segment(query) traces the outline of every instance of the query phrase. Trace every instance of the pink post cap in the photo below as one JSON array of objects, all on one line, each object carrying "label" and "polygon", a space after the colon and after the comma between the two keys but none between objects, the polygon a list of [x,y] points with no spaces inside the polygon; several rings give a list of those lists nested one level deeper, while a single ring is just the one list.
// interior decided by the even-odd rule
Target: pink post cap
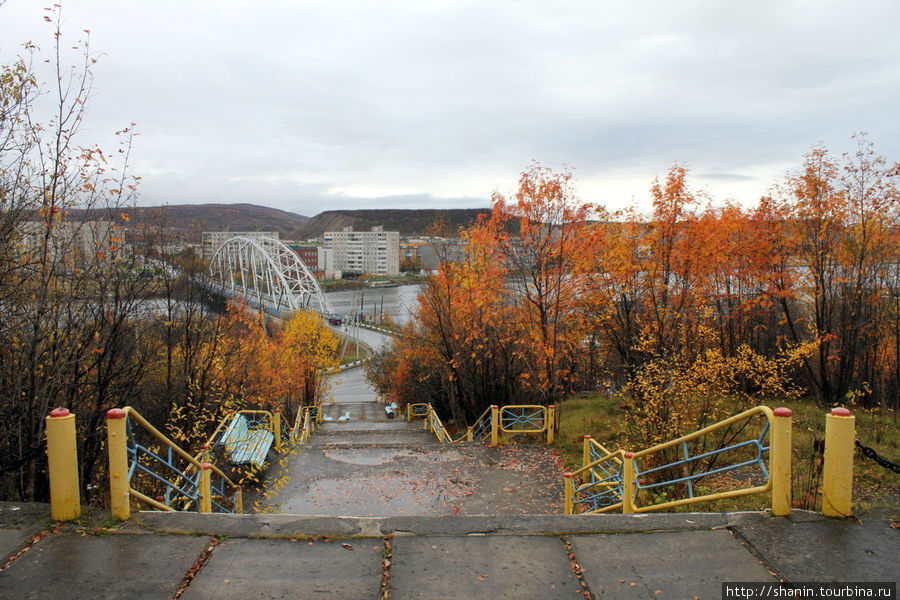
[{"label": "pink post cap", "polygon": [[793,415],[792,410],[786,407],[780,407],[773,410],[773,415],[781,417],[789,417]]},{"label": "pink post cap", "polygon": [[563,473],[563,474],[565,478],[570,478],[573,476],[573,472],[571,471],[567,471]]},{"label": "pink post cap", "polygon": [[208,450],[210,447],[211,446],[207,443],[205,443],[200,447],[204,450]]},{"label": "pink post cap", "polygon": [[848,417],[851,416],[851,412],[847,408],[841,407],[836,407],[831,410],[831,415],[834,416]]},{"label": "pink post cap", "polygon": [[625,452],[624,455],[624,457],[628,459],[632,459],[634,457],[634,453],[632,452]]},{"label": "pink post cap", "polygon": [[107,411],[106,415],[107,419],[118,419],[125,418],[126,412],[122,409],[118,408],[114,408]]},{"label": "pink post cap", "polygon": [[201,462],[201,468],[204,470],[209,470],[213,467],[212,466],[211,464],[207,462],[203,462],[202,464]]},{"label": "pink post cap", "polygon": [[592,436],[589,434],[585,434],[583,437],[585,440],[590,439],[592,439]]},{"label": "pink post cap", "polygon": [[58,407],[50,411],[50,417],[57,418],[66,417],[71,414],[69,410],[63,407]]}]

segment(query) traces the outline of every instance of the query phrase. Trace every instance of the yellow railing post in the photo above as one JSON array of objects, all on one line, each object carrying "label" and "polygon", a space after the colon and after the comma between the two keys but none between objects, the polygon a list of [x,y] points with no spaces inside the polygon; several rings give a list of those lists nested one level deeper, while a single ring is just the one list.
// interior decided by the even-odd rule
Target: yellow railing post
[{"label": "yellow railing post", "polygon": [[75,423],[75,415],[64,408],[54,408],[46,419],[47,449],[51,507],[51,517],[57,521],[67,521],[80,517],[81,511]]},{"label": "yellow railing post", "polygon": [[635,511],[634,501],[635,491],[635,479],[634,456],[634,452],[625,452],[623,466],[623,502],[622,506],[623,510],[623,514],[633,514]]},{"label": "yellow railing post", "polygon": [[567,470],[564,474],[564,483],[565,487],[564,491],[565,507],[565,514],[573,514],[574,497],[574,493],[572,485],[573,472]]},{"label": "yellow railing post", "polygon": [[472,433],[473,427],[471,426],[467,426],[466,437],[466,441],[471,442],[473,439]]},{"label": "yellow railing post", "polygon": [[823,490],[822,511],[825,516],[847,517],[852,515],[853,462],[855,445],[855,418],[847,408],[838,407],[832,409],[826,416],[825,443],[823,473]]},{"label": "yellow railing post", "polygon": [[774,418],[771,431],[770,450],[770,475],[772,483],[771,497],[772,513],[777,516],[789,516],[791,512],[792,496],[791,474],[792,440],[792,410],[783,406],[773,411]]},{"label": "yellow railing post", "polygon": [[499,407],[496,405],[491,405],[491,447],[496,447],[499,443]]},{"label": "yellow railing post", "polygon": [[281,409],[280,407],[273,410],[272,420],[272,424],[274,439],[274,446],[277,453],[282,451],[281,444],[282,446],[281,431]]},{"label": "yellow railing post", "polygon": [[234,504],[234,510],[235,514],[243,514],[243,506],[242,487],[238,485],[235,489]]},{"label": "yellow railing post", "polygon": [[106,416],[107,432],[108,438],[107,442],[109,466],[110,512],[113,518],[125,520],[130,519],[130,487],[128,479],[128,465],[126,419],[126,413],[124,409],[115,408],[107,411]]},{"label": "yellow railing post", "polygon": [[407,404],[406,407],[406,418],[407,422],[411,422],[412,420],[412,408],[411,404]]},{"label": "yellow railing post", "polygon": [[547,418],[547,436],[546,443],[549,445],[554,443],[555,435],[555,405],[551,405],[547,407],[546,420]]},{"label": "yellow railing post", "polygon": [[199,494],[199,508],[201,513],[212,513],[211,484],[211,472],[212,465],[204,461],[201,465],[201,469],[198,492]]},{"label": "yellow railing post", "polygon": [[592,436],[588,434],[583,436],[583,446],[582,467],[586,466],[591,462],[590,457],[591,459],[590,447]]}]

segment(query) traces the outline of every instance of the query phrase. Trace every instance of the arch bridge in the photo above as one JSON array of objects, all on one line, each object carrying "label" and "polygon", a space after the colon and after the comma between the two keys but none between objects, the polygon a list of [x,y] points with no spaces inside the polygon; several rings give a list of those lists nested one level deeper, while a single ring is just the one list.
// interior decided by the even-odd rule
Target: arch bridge
[{"label": "arch bridge", "polygon": [[238,236],[225,241],[216,251],[209,266],[210,288],[227,296],[240,297],[249,303],[277,313],[292,312],[300,309],[316,311],[325,316],[334,312],[317,281],[298,255],[279,240],[267,237],[253,238]]}]

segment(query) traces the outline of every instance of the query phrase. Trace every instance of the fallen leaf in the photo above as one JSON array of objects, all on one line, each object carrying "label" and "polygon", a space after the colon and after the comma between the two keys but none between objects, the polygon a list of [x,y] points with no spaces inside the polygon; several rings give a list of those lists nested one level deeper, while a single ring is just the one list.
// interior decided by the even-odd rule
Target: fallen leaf
[{"label": "fallen leaf", "polygon": [[351,544],[345,543],[340,544],[346,549],[351,550],[353,550],[353,546]]}]

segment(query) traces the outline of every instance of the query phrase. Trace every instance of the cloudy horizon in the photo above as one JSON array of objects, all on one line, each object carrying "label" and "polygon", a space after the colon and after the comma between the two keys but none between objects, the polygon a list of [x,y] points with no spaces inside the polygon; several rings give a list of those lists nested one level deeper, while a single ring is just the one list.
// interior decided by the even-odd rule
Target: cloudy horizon
[{"label": "cloudy horizon", "polygon": [[[900,104],[900,40],[894,31],[900,20],[900,3],[879,0],[859,3],[764,0],[753,4],[715,1],[612,3],[603,1],[531,2],[272,1],[251,6],[242,2],[66,0],[62,3],[63,33],[69,46],[89,28],[91,49],[102,54],[94,70],[94,89],[81,142],[109,144],[109,134],[135,121],[137,132],[131,168],[142,178],[140,205],[250,202],[310,216],[325,210],[363,208],[472,208],[489,206],[491,192],[512,193],[520,173],[534,160],[552,169],[573,168],[580,199],[616,209],[633,203],[646,209],[651,182],[677,163],[690,168],[689,185],[721,202],[753,203],[790,170],[799,168],[806,152],[820,143],[837,155],[853,150],[852,133],[867,132],[877,151],[892,161],[900,160],[897,108]],[[41,2],[9,0],[0,7],[0,63],[8,65],[28,39],[47,51],[53,38]]]}]

